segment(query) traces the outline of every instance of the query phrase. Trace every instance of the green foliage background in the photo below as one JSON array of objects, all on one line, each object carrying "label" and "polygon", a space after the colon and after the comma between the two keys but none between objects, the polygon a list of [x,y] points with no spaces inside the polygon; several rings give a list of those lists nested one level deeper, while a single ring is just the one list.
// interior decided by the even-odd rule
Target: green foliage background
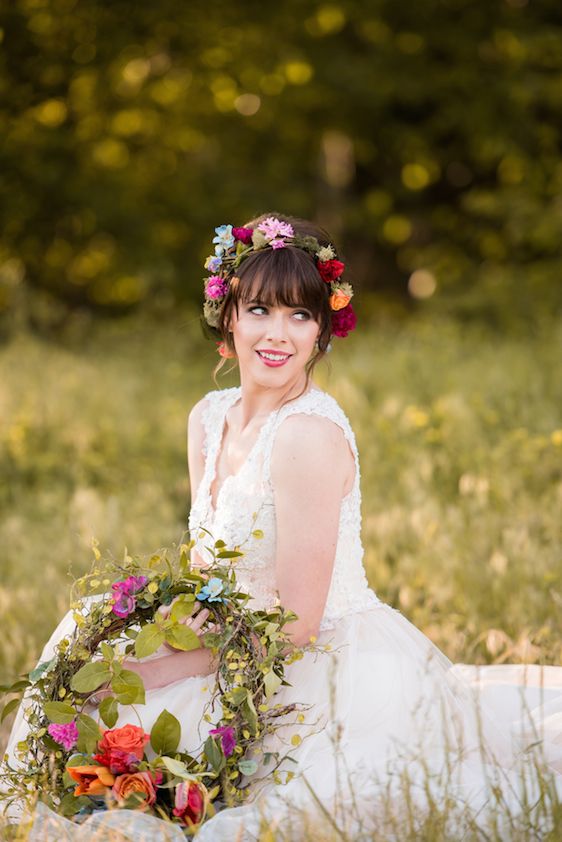
[{"label": "green foliage background", "polygon": [[8,332],[16,310],[43,330],[64,324],[69,306],[120,312],[152,298],[163,304],[198,298],[213,227],[224,222],[238,223],[267,209],[318,218],[333,232],[359,290],[392,293],[412,305],[412,272],[429,272],[420,293],[465,314],[505,325],[561,305],[559,276],[562,211],[561,117],[562,17],[558,0],[425,0],[403,4],[382,0],[344,0],[338,2],[180,3],[169,0],[157,4],[88,0],[12,0],[2,11],[0,199],[0,309]]}]

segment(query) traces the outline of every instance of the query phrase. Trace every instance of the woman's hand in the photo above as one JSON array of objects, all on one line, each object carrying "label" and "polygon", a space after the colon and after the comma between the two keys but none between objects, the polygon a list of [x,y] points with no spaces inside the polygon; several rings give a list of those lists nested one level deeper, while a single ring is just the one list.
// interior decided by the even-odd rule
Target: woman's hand
[{"label": "woman's hand", "polygon": [[[125,659],[122,663],[123,668],[137,673],[143,681],[145,690],[150,690],[165,686],[182,678],[198,675],[207,675],[213,672],[211,652],[202,647],[186,652],[164,643],[150,660]],[[202,606],[202,602],[197,602],[190,616],[183,618],[179,621],[192,629],[199,639],[208,631],[214,632],[218,629],[215,623],[203,628],[210,614],[209,609]],[[90,697],[89,702],[96,705],[113,692],[109,683],[100,688]],[[158,611],[166,620],[169,616],[173,605],[177,597],[168,605],[159,607]]]},{"label": "woman's hand", "polygon": [[[179,622],[191,628],[199,638],[208,631],[215,632],[217,628],[215,624],[212,624],[203,630],[203,626],[210,613],[208,608],[202,608],[202,603],[197,601],[190,616],[180,619]],[[179,597],[175,597],[169,605],[163,605],[158,608],[158,612],[165,620],[169,617],[173,606]],[[174,652],[182,651],[165,641],[157,652],[159,653],[163,651]]]}]

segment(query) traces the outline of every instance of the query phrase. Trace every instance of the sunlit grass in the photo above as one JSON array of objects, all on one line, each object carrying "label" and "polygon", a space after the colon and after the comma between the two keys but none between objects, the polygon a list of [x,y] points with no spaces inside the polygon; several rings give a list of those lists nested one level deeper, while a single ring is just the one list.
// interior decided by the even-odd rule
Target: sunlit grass
[{"label": "sunlit grass", "polygon": [[[562,659],[560,628],[559,524],[562,518],[562,385],[559,374],[561,328],[546,323],[540,335],[509,339],[445,320],[420,319],[403,324],[376,323],[346,340],[336,341],[328,362],[317,371],[316,382],[339,399],[355,430],[361,458],[365,559],[370,582],[379,596],[401,610],[457,662],[521,661],[559,663]],[[3,634],[0,649],[0,681],[32,667],[45,641],[68,606],[70,577],[81,575],[90,564],[92,536],[104,548],[121,555],[125,546],[139,554],[177,540],[186,527],[189,503],[186,451],[186,419],[190,406],[214,385],[210,373],[217,358],[212,344],[202,340],[196,314],[188,312],[160,319],[146,317],[95,325],[84,336],[68,335],[55,345],[25,334],[0,350],[0,509],[0,608]],[[232,374],[223,383],[231,386],[237,381]]]}]

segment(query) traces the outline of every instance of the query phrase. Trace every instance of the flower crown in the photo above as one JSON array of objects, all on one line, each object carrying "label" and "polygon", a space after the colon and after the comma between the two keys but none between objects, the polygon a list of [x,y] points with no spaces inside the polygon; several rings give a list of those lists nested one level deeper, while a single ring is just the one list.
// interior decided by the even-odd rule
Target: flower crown
[{"label": "flower crown", "polygon": [[356,316],[350,303],[353,293],[352,285],[341,279],[346,264],[339,261],[332,245],[320,246],[316,237],[295,235],[292,225],[270,215],[254,228],[234,227],[228,223],[215,228],[216,235],[212,241],[215,245],[215,254],[206,258],[204,267],[213,274],[203,280],[205,298],[203,308],[204,319],[210,327],[216,329],[219,324],[221,308],[229,289],[230,283],[240,263],[252,253],[267,247],[274,249],[284,248],[287,244],[301,248],[313,256],[320,276],[330,287],[329,301],[332,312],[332,335],[344,338],[356,325]]}]

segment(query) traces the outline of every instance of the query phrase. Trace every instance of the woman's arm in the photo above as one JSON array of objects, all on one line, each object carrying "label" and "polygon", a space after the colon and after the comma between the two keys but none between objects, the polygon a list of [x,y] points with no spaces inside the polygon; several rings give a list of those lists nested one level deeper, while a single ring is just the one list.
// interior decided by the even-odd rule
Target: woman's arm
[{"label": "woman's arm", "polygon": [[206,648],[201,648],[187,652],[179,651],[173,654],[167,655],[144,662],[140,661],[127,661],[123,663],[124,668],[132,670],[141,676],[146,691],[160,688],[179,680],[195,676],[204,676],[212,674],[217,668],[212,651]]},{"label": "woman's arm", "polygon": [[280,603],[298,614],[298,619],[285,628],[297,646],[307,645],[311,636],[317,635],[324,610],[331,579],[338,535],[341,500],[352,486],[355,472],[355,463],[353,455],[341,428],[329,419],[313,415],[296,414],[288,417],[279,428],[274,445],[271,464],[271,479],[274,488],[277,534],[276,569]]}]

